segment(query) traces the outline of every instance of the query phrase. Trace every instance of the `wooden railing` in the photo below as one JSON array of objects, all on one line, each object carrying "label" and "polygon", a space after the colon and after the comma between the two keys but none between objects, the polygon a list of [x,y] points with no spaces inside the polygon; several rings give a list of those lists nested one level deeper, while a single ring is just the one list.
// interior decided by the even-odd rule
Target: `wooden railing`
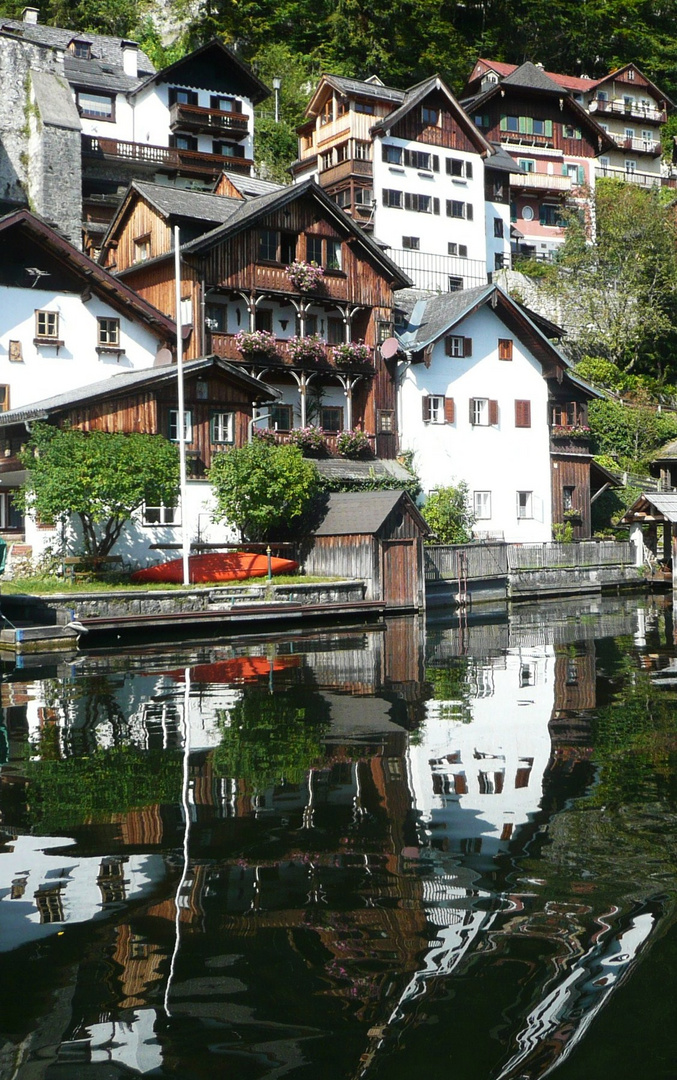
[{"label": "wooden railing", "polygon": [[248,134],[248,118],[245,114],[178,103],[173,103],[170,108],[170,126],[173,130],[177,128],[213,133],[230,133],[242,138]]},{"label": "wooden railing", "polygon": [[509,571],[548,569],[593,568],[605,566],[634,565],[635,560],[634,545],[629,541],[584,541],[571,543],[507,544],[507,559]]},{"label": "wooden railing", "polygon": [[[284,339],[276,339],[277,353],[270,358],[260,353],[244,357],[237,347],[234,335],[212,330],[210,351],[223,359],[243,361],[254,364],[258,367],[268,366],[272,368],[289,367],[295,367],[310,370],[357,371],[369,374],[373,371],[373,357],[368,363],[342,364],[336,364],[329,354],[326,360],[321,362],[305,361],[301,362],[293,360],[286,348],[288,342]],[[332,346],[327,346],[328,354]]]},{"label": "wooden railing", "polygon": [[204,153],[176,148],[142,144],[94,136],[82,135],[83,155],[105,159],[114,159],[139,165],[158,166],[166,168],[181,168],[193,171],[218,175],[224,169],[250,172],[253,161],[246,158]]},{"label": "wooden railing", "polygon": [[506,543],[489,543],[485,544],[451,545],[426,545],[424,549],[425,575],[426,582],[456,580],[461,576],[476,580],[481,578],[504,577],[508,574],[507,547]]},{"label": "wooden railing", "polygon": [[551,432],[550,443],[550,451],[554,454],[572,454],[589,455],[591,451],[590,436],[580,435],[562,435],[554,436]]}]

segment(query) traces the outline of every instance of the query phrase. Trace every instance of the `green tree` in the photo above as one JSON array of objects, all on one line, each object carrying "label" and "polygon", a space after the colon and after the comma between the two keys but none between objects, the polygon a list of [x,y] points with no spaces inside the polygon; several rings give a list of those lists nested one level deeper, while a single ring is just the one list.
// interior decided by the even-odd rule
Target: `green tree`
[{"label": "green tree", "polygon": [[424,518],[435,534],[434,542],[446,544],[455,544],[468,542],[471,538],[471,530],[475,520],[469,502],[468,484],[461,480],[458,484],[441,488],[428,498],[422,510]]},{"label": "green tree", "polygon": [[282,535],[289,535],[300,528],[305,514],[320,491],[320,478],[316,465],[304,459],[300,450],[292,445],[269,445],[259,439],[240,448],[235,448],[215,456],[209,475],[215,493],[217,506],[215,516],[217,520],[226,520],[237,527],[246,539],[253,540],[280,539]]},{"label": "green tree", "polygon": [[89,555],[106,555],[113,547],[133,512],[146,502],[152,505],[174,504],[179,484],[179,463],[177,447],[161,436],[138,433],[127,434],[52,428],[46,424],[36,424],[21,459],[28,472],[28,477],[17,497],[18,506],[45,522],[62,522],[77,514],[82,528],[84,552]]},{"label": "green tree", "polygon": [[672,413],[658,413],[655,408],[626,405],[614,400],[600,400],[589,403],[589,422],[592,434],[593,450],[595,454],[611,455],[624,469],[644,468],[652,458],[656,450],[671,439],[677,438],[677,416]]}]

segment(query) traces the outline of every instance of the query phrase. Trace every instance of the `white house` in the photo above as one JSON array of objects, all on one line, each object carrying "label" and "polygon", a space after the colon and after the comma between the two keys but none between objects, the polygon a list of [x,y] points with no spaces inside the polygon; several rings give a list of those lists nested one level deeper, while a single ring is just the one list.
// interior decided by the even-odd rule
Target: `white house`
[{"label": "white house", "polygon": [[399,366],[399,417],[402,449],[412,451],[425,494],[463,479],[469,488],[477,536],[496,536],[512,542],[551,540],[553,521],[561,520],[561,510],[578,509],[583,527],[589,527],[589,446],[552,447],[558,461],[551,460],[551,429],[559,436],[567,425],[578,433],[585,418],[586,401],[594,394],[574,377],[566,358],[541,331],[531,315],[494,284],[457,293],[437,294],[406,290],[397,295],[402,308],[398,336],[404,357]]}]

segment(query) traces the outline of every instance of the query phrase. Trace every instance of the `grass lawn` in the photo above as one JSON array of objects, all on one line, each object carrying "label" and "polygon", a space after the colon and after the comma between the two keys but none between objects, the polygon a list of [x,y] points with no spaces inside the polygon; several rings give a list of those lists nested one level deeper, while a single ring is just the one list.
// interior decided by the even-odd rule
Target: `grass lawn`
[{"label": "grass lawn", "polygon": [[[149,591],[181,591],[186,587],[182,585],[157,583],[149,584],[132,584],[126,574],[108,574],[104,577],[86,579],[82,577],[75,582],[52,576],[38,576],[18,578],[6,580],[0,577],[0,593],[7,595],[29,594],[33,595],[58,594],[75,594],[95,592],[105,593],[123,591],[133,593],[143,593]],[[189,586],[190,589],[234,588],[269,584],[266,576],[230,582],[201,583]],[[341,580],[338,578],[295,575],[276,575],[272,580],[273,585],[300,584],[313,584]]]}]

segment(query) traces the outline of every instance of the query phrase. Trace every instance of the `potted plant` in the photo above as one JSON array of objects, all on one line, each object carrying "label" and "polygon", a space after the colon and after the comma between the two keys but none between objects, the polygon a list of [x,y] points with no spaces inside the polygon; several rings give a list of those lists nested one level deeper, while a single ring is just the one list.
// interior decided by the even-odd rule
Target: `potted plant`
[{"label": "potted plant", "polygon": [[235,343],[238,350],[244,357],[251,358],[257,355],[271,359],[278,355],[278,348],[276,339],[271,332],[263,330],[256,330],[251,332],[239,331],[235,336]]},{"label": "potted plant", "polygon": [[360,430],[344,430],[338,436],[336,442],[337,450],[340,456],[353,460],[363,458],[371,453],[371,444],[369,438],[366,433]]},{"label": "potted plant", "polygon": [[353,341],[332,347],[331,355],[334,362],[339,366],[360,365],[369,364],[371,361],[371,349],[363,342],[351,342]]},{"label": "potted plant", "polygon": [[590,427],[583,425],[574,425],[570,426],[554,425],[551,430],[551,434],[554,439],[581,438],[588,438],[590,435]]},{"label": "potted plant", "polygon": [[306,292],[311,292],[315,291],[322,285],[324,276],[324,270],[314,262],[308,262],[301,260],[296,260],[286,267],[286,272],[290,281],[299,291]]},{"label": "potted plant", "polygon": [[291,444],[296,446],[300,449],[304,455],[313,456],[322,456],[326,451],[327,447],[327,443],[322,429],[313,425],[307,425],[306,427],[297,429],[290,430],[287,440]]},{"label": "potted plant", "polygon": [[302,337],[294,336],[286,342],[287,353],[294,364],[316,364],[326,362],[327,356],[326,343],[317,335]]}]

